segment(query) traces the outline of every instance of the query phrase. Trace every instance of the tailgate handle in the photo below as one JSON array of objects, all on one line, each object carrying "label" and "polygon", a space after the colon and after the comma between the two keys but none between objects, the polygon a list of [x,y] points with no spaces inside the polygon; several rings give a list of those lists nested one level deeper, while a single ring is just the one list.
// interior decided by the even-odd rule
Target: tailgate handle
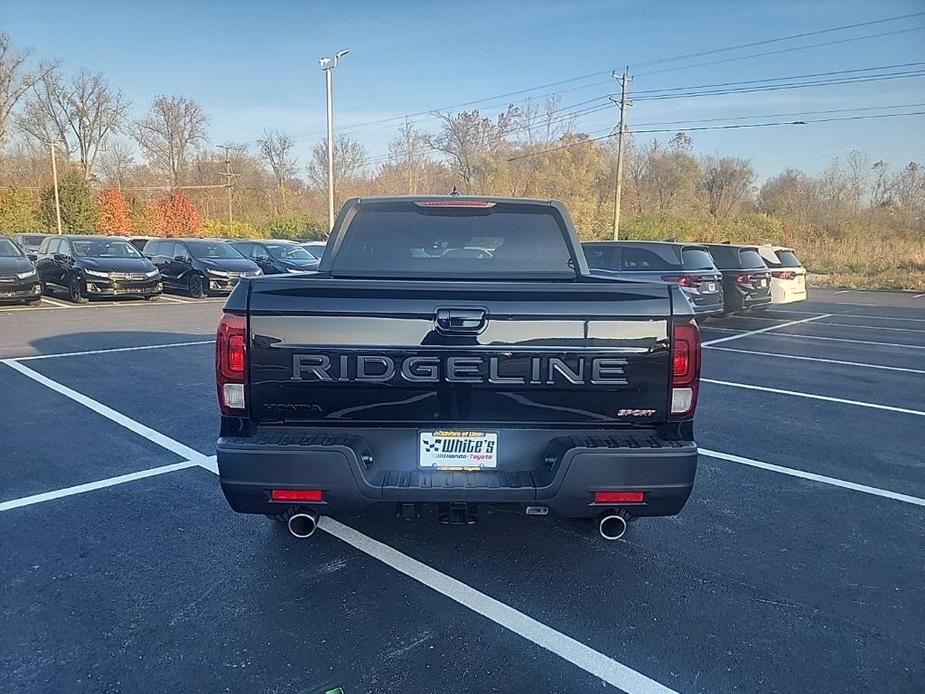
[{"label": "tailgate handle", "polygon": [[479,308],[469,309],[440,308],[436,310],[435,325],[438,331],[445,333],[468,334],[478,334],[487,326],[487,310]]}]

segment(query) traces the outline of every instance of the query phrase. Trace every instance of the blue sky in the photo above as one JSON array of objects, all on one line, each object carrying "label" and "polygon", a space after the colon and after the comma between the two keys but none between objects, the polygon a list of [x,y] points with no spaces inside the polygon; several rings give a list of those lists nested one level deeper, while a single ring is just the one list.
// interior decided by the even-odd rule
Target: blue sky
[{"label": "blue sky", "polygon": [[[925,61],[925,16],[685,61],[646,66],[640,64],[660,58],[925,10],[922,0],[766,2],[725,0],[605,2],[326,2],[268,1],[52,2],[12,0],[0,6],[0,29],[40,57],[60,59],[66,71],[84,67],[102,72],[131,100],[138,115],[157,93],[181,94],[198,100],[209,115],[211,143],[254,141],[267,126],[298,135],[300,159],[324,131],[324,85],[316,59],[344,47],[352,49],[335,74],[337,123],[340,128],[597,73],[561,86],[564,107],[610,93],[607,71],[628,64],[636,76],[630,91],[651,90]],[[816,173],[832,159],[856,148],[899,167],[911,160],[925,161],[924,116],[789,127],[693,133],[696,151],[750,157],[763,179],[791,165]],[[640,99],[629,111],[630,124],[708,119],[732,123],[739,116],[925,103],[925,77],[852,85],[647,102]],[[917,31],[699,67],[691,65],[745,55],[918,27]],[[352,131],[373,157],[384,154],[396,123]],[[597,131],[612,125],[617,111],[608,109],[577,120],[583,131]],[[495,114],[501,105],[497,100],[482,111]],[[434,123],[424,116],[415,119],[424,129]]]}]

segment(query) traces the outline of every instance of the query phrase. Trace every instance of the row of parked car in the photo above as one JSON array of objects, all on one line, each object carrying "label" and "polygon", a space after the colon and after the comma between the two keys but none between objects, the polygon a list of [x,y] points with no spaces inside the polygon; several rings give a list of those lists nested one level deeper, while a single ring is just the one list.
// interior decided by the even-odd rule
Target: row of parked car
[{"label": "row of parked car", "polygon": [[[325,242],[296,242],[291,240],[129,237],[72,235],[19,234],[13,240],[0,238],[0,300],[37,303],[45,293],[64,292],[74,303],[83,303],[91,297],[136,296],[155,301],[165,289],[197,296],[228,294],[241,277],[311,271],[317,268]],[[790,247],[636,241],[588,242],[582,245],[589,267],[599,274],[678,284],[697,314],[707,316],[759,309],[806,299],[805,269]]]},{"label": "row of parked car", "polygon": [[43,295],[64,292],[73,303],[84,303],[92,297],[140,297],[152,301],[157,300],[165,289],[184,292],[195,297],[228,294],[241,277],[315,270],[325,243],[275,240],[131,237],[75,235],[19,234],[10,239],[0,237],[0,301],[39,303]]},{"label": "row of parked car", "polygon": [[807,299],[806,271],[791,248],[771,246],[634,241],[587,242],[583,246],[589,267],[597,273],[618,275],[622,277],[669,282],[678,285],[686,296],[697,314],[706,316],[764,309],[771,305],[792,303]]}]

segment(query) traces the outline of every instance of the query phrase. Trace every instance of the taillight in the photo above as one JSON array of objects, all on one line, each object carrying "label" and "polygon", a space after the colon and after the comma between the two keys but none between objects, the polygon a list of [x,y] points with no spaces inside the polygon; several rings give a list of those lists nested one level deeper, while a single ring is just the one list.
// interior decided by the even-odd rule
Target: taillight
[{"label": "taillight", "polygon": [[220,409],[224,414],[235,415],[241,414],[246,407],[245,396],[246,334],[246,324],[244,316],[228,313],[224,313],[220,321],[216,336],[216,377]]},{"label": "taillight", "polygon": [[772,277],[784,280],[791,280],[796,277],[796,273],[791,271],[772,271],[771,274]]},{"label": "taillight", "polygon": [[736,276],[735,281],[741,284],[750,284],[756,281],[757,277],[756,275],[748,273],[744,273]]},{"label": "taillight", "polygon": [[676,284],[682,287],[692,287],[697,286],[699,278],[685,275],[683,276],[676,276],[670,275],[668,276],[662,276],[663,281]]},{"label": "taillight", "polygon": [[690,417],[696,408],[699,385],[701,352],[699,329],[694,321],[686,323],[678,323],[673,326],[671,358],[672,358],[671,418],[678,419]]}]

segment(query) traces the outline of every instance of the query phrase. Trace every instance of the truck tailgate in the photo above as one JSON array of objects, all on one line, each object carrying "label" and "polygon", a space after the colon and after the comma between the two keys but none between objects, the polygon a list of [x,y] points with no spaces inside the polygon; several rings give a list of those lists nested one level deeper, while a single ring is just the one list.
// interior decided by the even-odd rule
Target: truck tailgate
[{"label": "truck tailgate", "polygon": [[451,425],[605,425],[665,422],[669,403],[670,369],[669,349],[671,298],[666,285],[614,281],[540,282],[441,281],[334,279],[320,275],[253,280],[248,297],[248,405],[251,417],[259,423],[333,425],[423,425],[429,422]]}]

